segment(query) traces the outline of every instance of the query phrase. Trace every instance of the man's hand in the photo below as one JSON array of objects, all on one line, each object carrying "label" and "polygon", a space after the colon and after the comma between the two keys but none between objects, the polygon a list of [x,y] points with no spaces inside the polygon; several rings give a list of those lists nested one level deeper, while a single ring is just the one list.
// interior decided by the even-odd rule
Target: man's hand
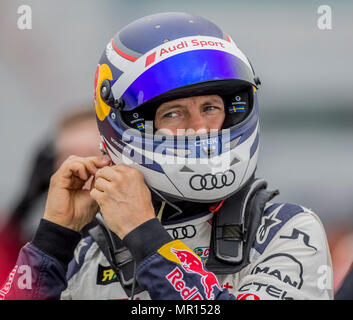
[{"label": "man's hand", "polygon": [[98,205],[90,196],[90,191],[83,188],[92,175],[93,177],[98,169],[108,165],[110,161],[108,157],[95,157],[83,158],[75,156],[70,156],[61,166],[51,178],[45,210],[44,219],[79,232],[85,225],[92,221],[98,210]]},{"label": "man's hand", "polygon": [[143,176],[139,171],[124,164],[118,164],[117,166],[107,167],[98,170],[95,176],[95,182],[90,194],[92,198],[96,200],[99,205],[100,209],[105,221],[110,229],[121,239],[122,239],[131,231],[143,223],[151,219],[155,218],[155,212],[152,204],[150,191],[146,185]]}]

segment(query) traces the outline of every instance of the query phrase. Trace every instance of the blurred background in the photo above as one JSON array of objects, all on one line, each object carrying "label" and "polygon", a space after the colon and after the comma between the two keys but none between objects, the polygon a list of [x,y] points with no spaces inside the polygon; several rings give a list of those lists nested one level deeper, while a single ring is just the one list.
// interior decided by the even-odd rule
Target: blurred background
[{"label": "blurred background", "polygon": [[[60,150],[60,134],[72,112],[93,109],[93,80],[96,65],[107,43],[118,30],[129,22],[146,15],[165,11],[183,11],[206,17],[214,22],[229,34],[251,61],[262,82],[259,92],[261,115],[261,147],[257,175],[268,180],[270,188],[278,188],[282,193],[275,200],[301,204],[311,209],[319,215],[327,232],[334,262],[335,284],[338,287],[352,260],[353,253],[353,65],[351,61],[353,54],[352,32],[353,28],[353,2],[349,0],[333,1],[308,0],[304,1],[268,0],[229,1],[189,0],[78,0],[74,1],[2,0],[0,6],[0,87],[1,98],[0,141],[2,148],[0,162],[1,173],[0,186],[0,226],[16,225],[16,219],[22,222],[22,239],[18,238],[18,230],[14,230],[13,242],[8,235],[3,236],[10,243],[28,241],[43,212],[47,177],[66,151]],[[17,23],[21,15],[17,11],[22,4],[30,6],[32,13],[32,30],[19,30]],[[332,30],[322,30],[317,26],[321,14],[317,12],[320,5],[329,5],[332,11]],[[97,146],[92,144],[81,152],[98,152]],[[33,190],[33,186],[44,196],[28,195],[28,190]],[[97,138],[83,135],[92,142]],[[85,128],[94,126],[91,121]]]}]

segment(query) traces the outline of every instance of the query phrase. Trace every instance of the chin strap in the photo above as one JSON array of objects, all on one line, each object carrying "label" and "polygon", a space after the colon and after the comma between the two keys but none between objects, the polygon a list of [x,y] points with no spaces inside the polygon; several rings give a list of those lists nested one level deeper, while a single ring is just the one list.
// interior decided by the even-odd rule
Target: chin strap
[{"label": "chin strap", "polygon": [[238,272],[250,262],[249,259],[250,250],[255,239],[257,229],[260,224],[263,213],[266,203],[279,194],[279,190],[271,191],[266,190],[267,186],[267,182],[261,178],[254,180],[244,188],[229,198],[221,201],[218,205],[211,207],[210,211],[215,213],[213,220],[209,257],[206,264],[208,270],[217,274],[229,274]]},{"label": "chin strap", "polygon": [[157,213],[157,218],[160,222],[162,221],[162,217],[164,209],[166,202],[167,201],[163,201],[159,210],[158,215]]},{"label": "chin strap", "polygon": [[159,192],[150,186],[149,187],[150,191],[159,198],[160,201],[162,201],[162,205],[157,216],[157,218],[160,214],[160,218],[161,217],[166,203],[171,207],[177,211],[171,216],[167,219],[171,219],[180,216],[183,212],[181,209],[170,201]]}]

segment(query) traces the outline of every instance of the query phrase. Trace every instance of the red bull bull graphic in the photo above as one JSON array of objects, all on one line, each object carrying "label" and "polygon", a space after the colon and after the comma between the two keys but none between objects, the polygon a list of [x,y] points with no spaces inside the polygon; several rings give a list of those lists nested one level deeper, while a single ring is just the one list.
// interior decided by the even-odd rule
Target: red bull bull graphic
[{"label": "red bull bull graphic", "polygon": [[204,267],[201,260],[197,255],[192,252],[188,250],[172,248],[171,246],[170,250],[177,258],[182,266],[187,272],[199,274],[201,277],[201,283],[204,289],[207,299],[214,299],[213,291],[215,286],[220,289],[220,286],[216,277],[213,273],[207,271]]}]

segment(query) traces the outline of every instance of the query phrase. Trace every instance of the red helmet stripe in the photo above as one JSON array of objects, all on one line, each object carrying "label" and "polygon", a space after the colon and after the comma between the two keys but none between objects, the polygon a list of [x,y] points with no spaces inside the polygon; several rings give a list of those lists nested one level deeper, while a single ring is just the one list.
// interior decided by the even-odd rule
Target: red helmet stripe
[{"label": "red helmet stripe", "polygon": [[119,49],[117,47],[114,42],[114,40],[112,40],[112,45],[114,49],[118,54],[124,58],[133,62],[135,62],[138,58],[132,56],[125,53]]}]

